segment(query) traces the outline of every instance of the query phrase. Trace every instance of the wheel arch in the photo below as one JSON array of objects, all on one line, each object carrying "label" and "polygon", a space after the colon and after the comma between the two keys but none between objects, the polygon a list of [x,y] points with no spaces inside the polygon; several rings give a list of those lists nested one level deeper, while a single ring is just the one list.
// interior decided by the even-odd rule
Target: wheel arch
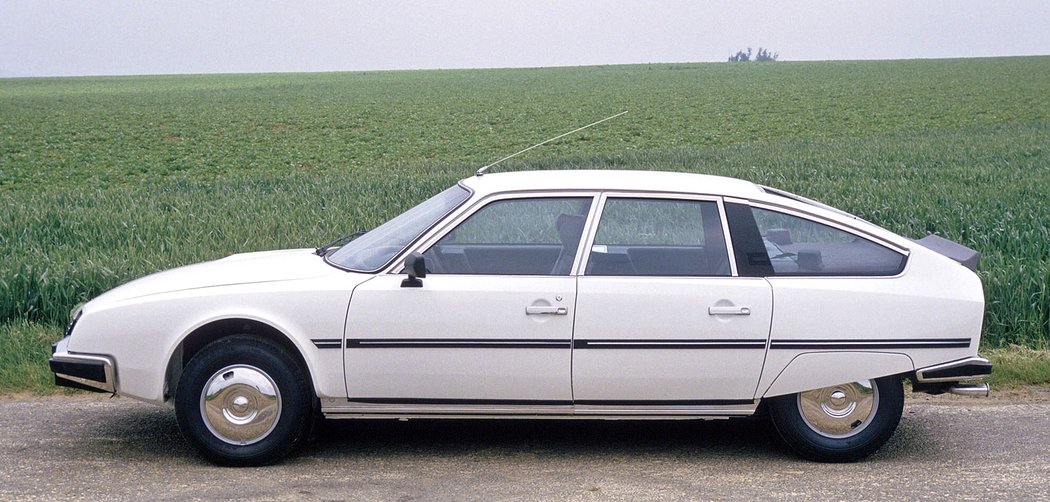
[{"label": "wheel arch", "polygon": [[226,337],[241,335],[256,337],[272,342],[286,350],[303,370],[309,380],[309,386],[316,394],[312,366],[292,336],[272,324],[265,321],[244,316],[230,316],[205,322],[186,333],[172,351],[167,362],[164,381],[164,400],[168,401],[173,397],[182,374],[182,370],[195,354],[208,344]]},{"label": "wheel arch", "polygon": [[874,352],[829,351],[801,353],[793,358],[761,394],[761,398],[766,398],[784,395],[856,381],[895,375],[906,376],[913,373],[915,368],[911,357],[904,353]]}]

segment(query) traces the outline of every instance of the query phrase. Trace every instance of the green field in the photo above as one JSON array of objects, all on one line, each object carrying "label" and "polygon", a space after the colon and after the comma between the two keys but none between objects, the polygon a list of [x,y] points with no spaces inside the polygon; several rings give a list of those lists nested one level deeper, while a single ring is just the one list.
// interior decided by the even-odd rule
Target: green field
[{"label": "green field", "polygon": [[1050,57],[927,61],[645,65],[540,69],[29,79],[0,79],[0,391],[44,387],[47,343],[59,337],[72,306],[130,279],[170,267],[247,251],[316,245],[339,234],[370,228],[491,161],[530,144],[627,108],[629,115],[532,152],[497,169],[610,168],[674,170],[729,175],[789,190],[840,207],[906,236],[920,237],[932,231],[984,252],[980,270],[987,296],[984,347],[1050,347]]}]

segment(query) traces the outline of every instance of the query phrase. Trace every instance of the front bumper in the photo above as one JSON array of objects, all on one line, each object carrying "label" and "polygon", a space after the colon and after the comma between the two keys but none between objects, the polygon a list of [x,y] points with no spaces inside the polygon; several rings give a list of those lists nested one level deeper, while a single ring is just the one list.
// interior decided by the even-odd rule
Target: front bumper
[{"label": "front bumper", "polygon": [[115,367],[113,360],[107,357],[98,355],[76,354],[68,352],[69,337],[68,336],[52,345],[52,353],[49,363],[50,369],[55,375],[55,385],[97,392],[115,393],[117,389]]}]

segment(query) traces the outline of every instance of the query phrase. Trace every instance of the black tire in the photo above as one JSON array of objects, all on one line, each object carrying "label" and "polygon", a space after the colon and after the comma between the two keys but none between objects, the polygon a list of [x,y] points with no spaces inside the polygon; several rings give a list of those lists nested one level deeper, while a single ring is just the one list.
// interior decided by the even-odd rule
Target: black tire
[{"label": "black tire", "polygon": [[[309,435],[315,413],[316,399],[305,371],[285,349],[268,340],[246,336],[231,336],[211,343],[200,350],[185,367],[176,391],[175,406],[178,423],[183,435],[205,458],[217,464],[232,466],[257,466],[276,462],[302,446]],[[205,385],[214,390],[208,400],[204,395]]]},{"label": "black tire", "polygon": [[[893,434],[900,420],[903,411],[904,395],[901,379],[895,375],[872,380],[870,385],[860,382],[802,393],[775,397],[768,400],[769,414],[778,432],[785,442],[801,457],[812,461],[827,462],[852,462],[865,458],[879,449]],[[832,396],[837,389],[849,395],[849,385],[864,389],[870,386],[874,397],[870,412],[859,419],[855,416],[847,416],[840,419],[828,413],[828,423],[823,424],[806,416],[820,419],[820,407],[813,404],[820,400],[813,397],[823,395]],[[848,402],[851,397],[840,398],[836,401],[845,405],[841,411],[848,409]],[[846,430],[834,429],[845,424]],[[832,414],[840,411],[832,409]],[[836,405],[829,401],[830,407]]]}]

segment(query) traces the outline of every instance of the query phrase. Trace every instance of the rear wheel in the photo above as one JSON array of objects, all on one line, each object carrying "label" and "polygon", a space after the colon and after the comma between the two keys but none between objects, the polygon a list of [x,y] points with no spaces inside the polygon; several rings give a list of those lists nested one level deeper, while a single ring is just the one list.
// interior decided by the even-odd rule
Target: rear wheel
[{"label": "rear wheel", "polygon": [[304,370],[284,348],[263,339],[241,336],[222,338],[202,348],[185,367],[176,392],[175,405],[179,425],[185,437],[208,459],[218,464],[239,466],[262,465],[279,460],[304,443],[309,433],[313,415],[313,393]]},{"label": "rear wheel", "polygon": [[864,458],[873,453],[891,437],[899,422],[903,408],[903,387],[899,377],[893,376],[854,382],[772,398],[769,402],[769,412],[774,424],[784,441],[802,457],[810,460],[826,462],[850,462]]}]

